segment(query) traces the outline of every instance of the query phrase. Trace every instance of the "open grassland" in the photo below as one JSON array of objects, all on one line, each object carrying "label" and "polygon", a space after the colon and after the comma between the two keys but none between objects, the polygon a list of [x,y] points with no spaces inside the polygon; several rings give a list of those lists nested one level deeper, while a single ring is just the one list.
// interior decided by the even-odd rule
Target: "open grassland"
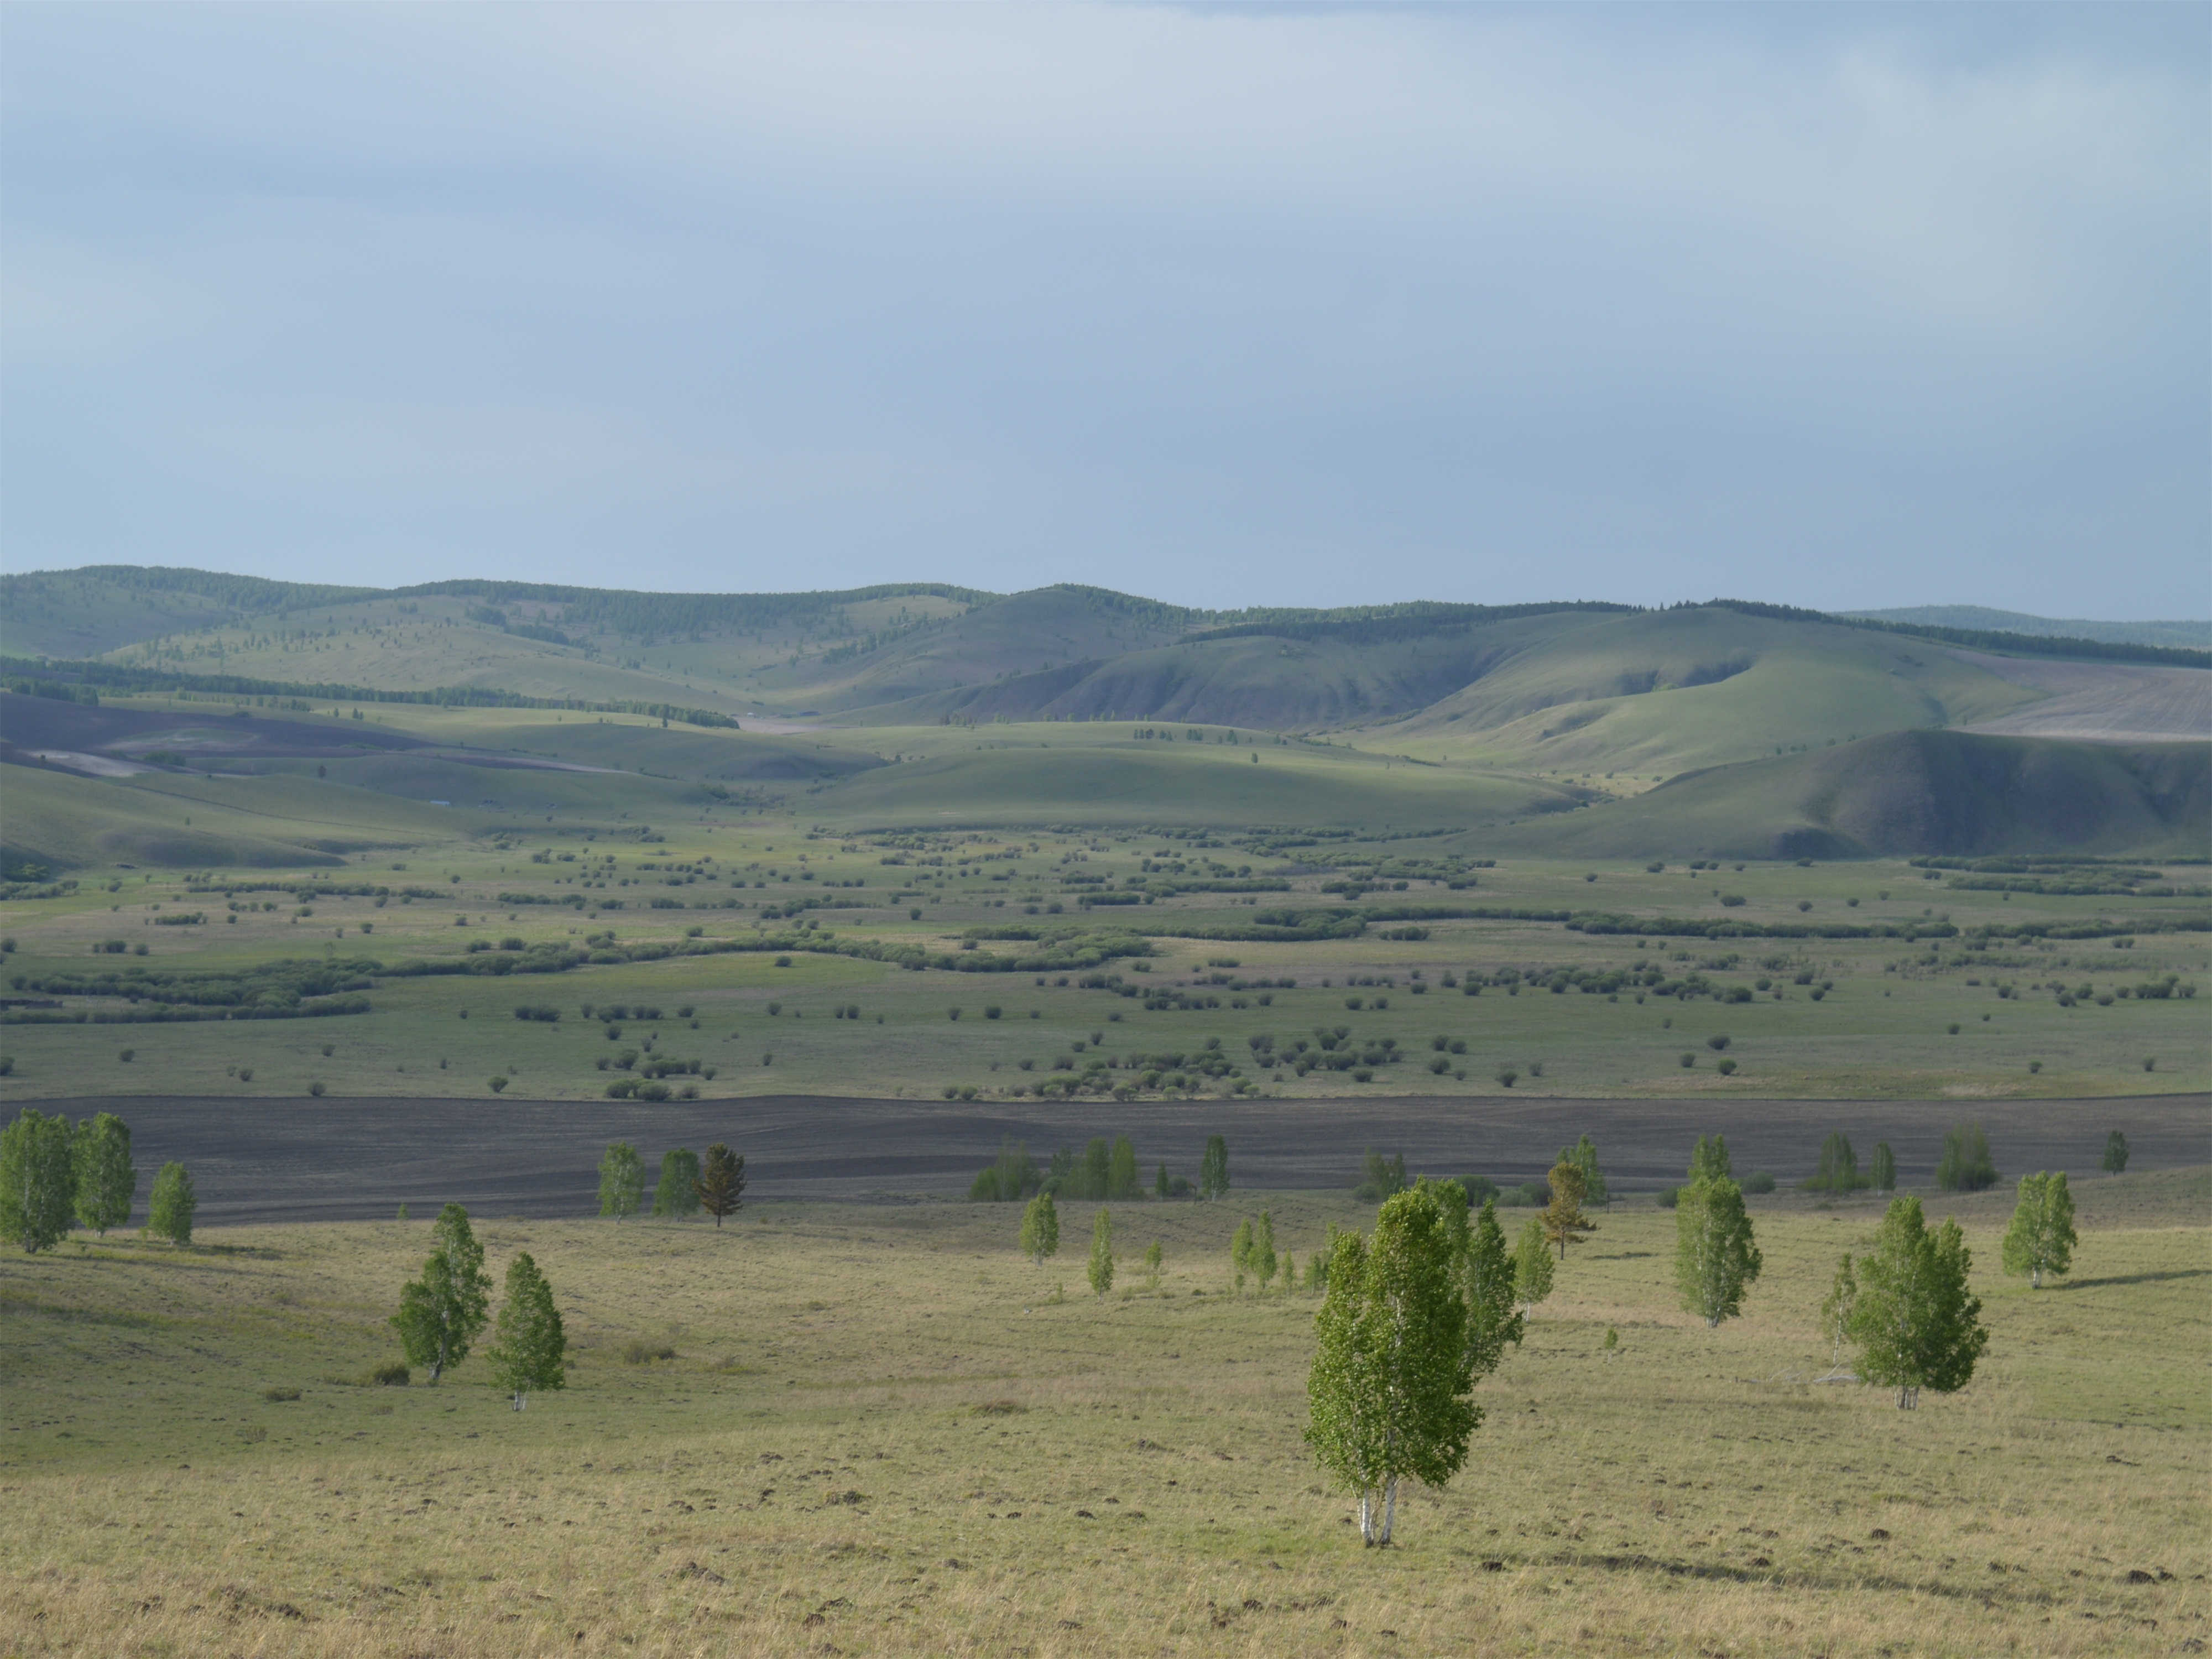
[{"label": "open grassland", "polygon": [[[1264,1203],[1301,1262],[1330,1224],[1364,1225],[1372,1211],[1315,1194],[1234,1193],[1229,1203],[1116,1206],[1121,1278],[1103,1302],[1080,1290],[1092,1206],[1064,1206],[1062,1256],[1038,1269],[1013,1253],[1013,1206],[773,1205],[749,1209],[730,1224],[477,1220],[495,1272],[526,1247],[554,1283],[576,1356],[569,1389],[513,1414],[473,1358],[435,1389],[360,1386],[395,1351],[383,1321],[428,1243],[424,1221],[211,1232],[185,1252],[118,1238],[0,1262],[10,1341],[0,1346],[0,1629],[26,1655],[963,1653],[2130,1653],[2189,1650],[2206,1635],[2208,1174],[2202,1168],[2081,1182],[2081,1243],[2070,1280],[2036,1292],[1994,1272],[2007,1195],[1930,1200],[1966,1226],[1992,1342],[1971,1386],[1902,1414],[1880,1392],[1836,1382],[1814,1314],[1838,1254],[1868,1243],[1878,1206],[1754,1200],[1766,1267],[1741,1320],[1713,1332],[1674,1307],[1671,1217],[1643,1205],[1609,1211],[1480,1398],[1489,1412],[1462,1476],[1402,1505],[1397,1549],[1367,1553],[1301,1446],[1313,1298],[1230,1293],[1229,1234]],[[1155,1285],[1135,1259],[1158,1237],[1166,1261]]]},{"label": "open grassland", "polygon": [[[191,877],[111,866],[65,890],[21,887],[0,908],[7,995],[56,1005],[5,1010],[6,1097],[177,1094],[486,1095],[493,1079],[539,1099],[594,1097],[656,1059],[699,1062],[670,1083],[706,1094],[979,1095],[1465,1093],[1987,1097],[2171,1092],[2212,1086],[2202,868],[2178,864],[2147,881],[2003,881],[1886,862],[1644,866],[1510,857],[1479,864],[1480,834],[1370,842],[1130,830],[835,834],[713,801],[652,818],[454,817],[427,840],[424,806],[350,789],[369,803],[353,834],[411,840],[316,869]],[[249,975],[282,963],[353,963],[368,1009],[332,1018],[101,1024],[153,1007],[70,976],[132,971]],[[244,819],[235,790],[299,814],[331,810],[313,779],[162,779],[162,793],[73,780],[126,802],[157,799],[179,835]],[[1936,938],[1688,938],[1714,921],[1753,927],[1925,926]],[[1565,925],[1580,915],[1682,921],[1684,937],[1640,937]],[[1250,938],[1285,906],[1349,930],[1330,938]],[[392,975],[403,963],[457,969],[554,964],[559,971]],[[2060,937],[1976,936],[1978,927],[2050,925]],[[1059,951],[1059,968],[1003,971]]]}]

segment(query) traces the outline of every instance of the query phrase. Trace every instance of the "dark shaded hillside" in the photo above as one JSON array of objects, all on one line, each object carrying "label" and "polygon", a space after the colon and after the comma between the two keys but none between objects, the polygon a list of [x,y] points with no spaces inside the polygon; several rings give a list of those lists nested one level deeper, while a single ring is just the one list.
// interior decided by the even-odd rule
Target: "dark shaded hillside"
[{"label": "dark shaded hillside", "polygon": [[1827,857],[1928,854],[1980,855],[2014,853],[2134,854],[2203,856],[2212,852],[2212,746],[2200,744],[2109,745],[1921,730],[1889,732],[1809,754],[1753,762],[1687,775],[1641,796],[1528,832],[1557,854],[1606,856]]}]

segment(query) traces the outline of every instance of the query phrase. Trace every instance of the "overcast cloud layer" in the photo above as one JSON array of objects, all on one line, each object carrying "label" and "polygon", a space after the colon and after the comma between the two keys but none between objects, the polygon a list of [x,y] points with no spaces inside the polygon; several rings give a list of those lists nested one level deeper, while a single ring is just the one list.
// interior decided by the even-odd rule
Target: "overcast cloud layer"
[{"label": "overcast cloud layer", "polygon": [[1974,602],[2069,617],[2212,614],[2212,252],[2205,8],[1188,10],[1042,7],[137,7],[14,4],[0,18],[0,563],[13,570],[118,560],[388,584],[479,574],[666,589],[759,590],[937,579],[1000,589],[1080,580],[1195,604],[1755,597],[1828,608]]}]

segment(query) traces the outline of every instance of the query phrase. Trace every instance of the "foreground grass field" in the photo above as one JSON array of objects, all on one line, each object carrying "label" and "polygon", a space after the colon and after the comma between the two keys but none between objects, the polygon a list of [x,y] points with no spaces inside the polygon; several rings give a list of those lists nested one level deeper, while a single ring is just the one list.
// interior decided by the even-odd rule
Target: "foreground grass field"
[{"label": "foreground grass field", "polygon": [[[222,1231],[181,1253],[119,1238],[1,1262],[0,1625],[9,1651],[39,1655],[710,1653],[2116,1653],[2197,1651],[2207,1632],[2209,1171],[2198,1168],[2081,1183],[2082,1240],[2069,1283],[2034,1293],[1995,1273],[2008,1194],[1930,1200],[1966,1226],[1993,1340],[1970,1388],[1901,1414],[1878,1392],[1833,1382],[1814,1314],[1838,1255],[1871,1236],[1876,1206],[1755,1200],[1767,1267],[1741,1321],[1713,1332],[1674,1310],[1669,1215],[1617,1206],[1565,1265],[1527,1341],[1477,1393],[1490,1412],[1465,1474],[1401,1514],[1398,1550],[1367,1553],[1300,1444],[1314,1299],[1228,1294],[1228,1236],[1264,1201],[1302,1262],[1330,1223],[1364,1225],[1373,1212],[1334,1196],[1233,1194],[1231,1203],[1117,1208],[1121,1281],[1103,1302],[1080,1288],[1091,1206],[1065,1206],[1062,1256],[1039,1270],[1015,1255],[1011,1206],[769,1205],[730,1225],[477,1220],[495,1273],[526,1247],[552,1279],[577,1354],[570,1388],[514,1415],[473,1358],[437,1389],[360,1387],[368,1368],[397,1357],[384,1317],[428,1243],[426,1222]],[[1158,1236],[1167,1262],[1156,1288],[1136,1260]]]}]

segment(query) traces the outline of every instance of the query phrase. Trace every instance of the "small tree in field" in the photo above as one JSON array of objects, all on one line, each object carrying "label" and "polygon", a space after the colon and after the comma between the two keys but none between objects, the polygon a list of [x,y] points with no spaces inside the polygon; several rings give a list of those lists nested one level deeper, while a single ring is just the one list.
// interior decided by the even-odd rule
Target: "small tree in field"
[{"label": "small tree in field", "polygon": [[1101,1207],[1095,1219],[1093,1241],[1087,1265],[1087,1276],[1095,1295],[1102,1298],[1112,1286],[1115,1275],[1115,1262],[1112,1248],[1112,1229],[1109,1211]]},{"label": "small tree in field", "polygon": [[1842,1258],[1827,1297],[1820,1308],[1821,1328],[1832,1341],[1832,1371],[1841,1370],[1844,1342],[1850,1340],[1858,1291],[1851,1256],[1847,1252]]},{"label": "small tree in field", "polygon": [[1224,1196],[1230,1188],[1229,1159],[1224,1137],[1213,1135],[1208,1138],[1200,1169],[1199,1194],[1202,1199],[1216,1199]]},{"label": "small tree in field", "polygon": [[549,1285],[528,1253],[517,1255],[506,1274],[505,1296],[488,1355],[497,1385],[511,1395],[514,1411],[524,1411],[531,1392],[557,1390],[565,1387],[565,1333]]},{"label": "small tree in field", "polygon": [[634,1147],[625,1141],[610,1144],[599,1166],[600,1215],[619,1221],[637,1212],[642,1200],[644,1181],[642,1163]]},{"label": "small tree in field", "polygon": [[196,1190],[191,1176],[184,1165],[173,1161],[165,1164],[157,1176],[150,1193],[148,1231],[179,1247],[191,1244],[197,1204]]},{"label": "small tree in field", "polygon": [[1580,1242],[1583,1236],[1597,1230],[1581,1208],[1585,1193],[1583,1170],[1577,1164],[1563,1161],[1551,1170],[1548,1178],[1552,1200],[1539,1216],[1546,1238],[1556,1248],[1560,1260],[1564,1261],[1569,1243]]},{"label": "small tree in field", "polygon": [[1683,1308],[1705,1318],[1710,1328],[1740,1313],[1742,1297],[1749,1284],[1758,1278],[1763,1265],[1739,1184],[1727,1178],[1701,1178],[1680,1190],[1676,1211],[1678,1234],[1676,1281]]},{"label": "small tree in field", "polygon": [[1436,1188],[1455,1254],[1461,1293],[1467,1308],[1467,1347],[1472,1376],[1478,1380],[1493,1370],[1502,1358],[1505,1346],[1522,1340],[1526,1322],[1516,1308],[1513,1262],[1496,1215],[1494,1200],[1471,1216],[1464,1183],[1447,1181]]},{"label": "small tree in field", "polygon": [[1253,1233],[1250,1264],[1260,1289],[1263,1293],[1274,1277],[1279,1265],[1271,1212],[1263,1210]]},{"label": "small tree in field", "polygon": [[1989,1333],[1979,1322],[1980,1302],[1967,1291],[1972,1257],[1955,1221],[1947,1220],[1939,1232],[1928,1231],[1918,1199],[1907,1196],[1892,1201],[1872,1250],[1858,1263],[1858,1293],[1851,1318],[1851,1334],[1860,1347],[1859,1375],[1869,1382],[1897,1389],[1899,1409],[1915,1409],[1922,1388],[1948,1394],[1965,1386],[1986,1345]]},{"label": "small tree in field", "polygon": [[1059,1247],[1059,1224],[1054,1199],[1049,1192],[1041,1192],[1027,1205],[1022,1220],[1019,1242],[1022,1253],[1040,1267],[1046,1258],[1056,1254]]},{"label": "small tree in field", "polygon": [[1156,1289],[1162,1272],[1164,1255],[1163,1241],[1156,1236],[1147,1247],[1142,1260],[1149,1279]]},{"label": "small tree in field", "polygon": [[681,1218],[698,1212],[701,1207],[696,1189],[702,1169],[697,1153],[679,1147],[665,1152],[653,1202],[653,1213],[656,1218]]},{"label": "small tree in field", "polygon": [[1689,1170],[1689,1180],[1693,1182],[1701,1177],[1733,1179],[1731,1158],[1723,1136],[1717,1134],[1709,1138],[1701,1136],[1696,1144]]},{"label": "small tree in field", "polygon": [[1894,1154],[1887,1142],[1877,1142],[1874,1148],[1869,1161],[1869,1183],[1875,1191],[1887,1193],[1894,1191],[1897,1182],[1897,1170]]},{"label": "small tree in field", "polygon": [[72,1146],[77,1219],[102,1236],[127,1220],[135,1197],[137,1176],[131,1162],[130,1130],[120,1118],[102,1111],[78,1125]]},{"label": "small tree in field", "polygon": [[1948,1131],[1936,1172],[1938,1186],[1944,1191],[1978,1191],[1995,1184],[1998,1177],[1992,1161],[1987,1134],[1978,1124],[1960,1124]]},{"label": "small tree in field", "polygon": [[1524,1226],[1516,1245],[1512,1259],[1515,1294],[1526,1315],[1552,1293],[1554,1269],[1542,1221],[1540,1217],[1531,1217]]},{"label": "small tree in field", "polygon": [[1468,1397],[1473,1383],[1457,1249],[1450,1222],[1435,1189],[1425,1184],[1389,1199],[1378,1214],[1372,1245],[1355,1232],[1340,1236],[1331,1255],[1325,1301],[1316,1318],[1317,1349],[1309,1376],[1310,1425],[1304,1436],[1322,1466],[1358,1498],[1363,1543],[1387,1548],[1392,1540],[1398,1485],[1408,1477],[1440,1488],[1462,1467],[1482,1413]]},{"label": "small tree in field", "polygon": [[1251,1262],[1254,1238],[1254,1230],[1251,1219],[1247,1218],[1241,1221],[1232,1237],[1231,1250],[1236,1289],[1240,1295],[1245,1277],[1253,1270]]},{"label": "small tree in field", "polygon": [[2002,1261],[2008,1274],[2029,1277],[2033,1288],[2039,1288],[2045,1273],[2063,1276],[2069,1270],[2072,1250],[2078,1242],[2074,1224],[2075,1208],[2064,1171],[2024,1176],[2019,1184],[2017,1206],[2002,1246]]},{"label": "small tree in field", "polygon": [[76,1170],[70,1128],[66,1117],[26,1108],[0,1133],[0,1236],[20,1244],[27,1254],[51,1248],[67,1235],[76,1210]]},{"label": "small tree in field", "polygon": [[465,1207],[451,1202],[444,1206],[433,1226],[434,1247],[419,1279],[404,1286],[399,1310],[390,1322],[398,1330],[407,1362],[428,1368],[433,1386],[446,1370],[461,1364],[488,1319],[490,1281],[483,1267],[483,1248],[474,1237]]},{"label": "small tree in field", "polygon": [[1817,1173],[1805,1182],[1807,1189],[1840,1194],[1856,1189],[1861,1183],[1856,1154],[1847,1136],[1840,1132],[1832,1132],[1824,1141],[1820,1152]]},{"label": "small tree in field", "polygon": [[734,1153],[725,1143],[716,1143],[708,1148],[703,1172],[694,1189],[705,1212],[714,1217],[718,1231],[725,1218],[739,1210],[746,1182],[744,1157]]},{"label": "small tree in field", "polygon": [[2109,1133],[2104,1151],[2100,1167],[2105,1173],[2115,1175],[2124,1172],[2129,1160],[2130,1150],[2125,1136],[2121,1131],[2115,1129]]},{"label": "small tree in field", "polygon": [[1596,1146],[1585,1133],[1573,1146],[1562,1148],[1559,1158],[1561,1163],[1571,1164],[1581,1171],[1583,1178],[1583,1201],[1600,1206],[1609,1206],[1609,1188],[1599,1164]]}]

